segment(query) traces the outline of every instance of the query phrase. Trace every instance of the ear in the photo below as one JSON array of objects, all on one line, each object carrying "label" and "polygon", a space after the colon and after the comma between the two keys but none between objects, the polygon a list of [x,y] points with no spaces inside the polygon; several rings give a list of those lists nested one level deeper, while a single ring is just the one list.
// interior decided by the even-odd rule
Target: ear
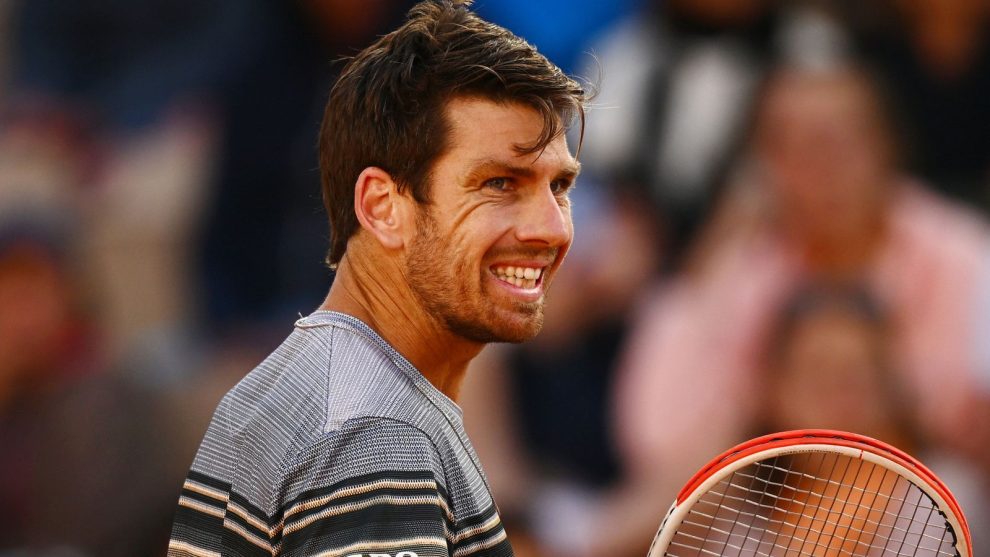
[{"label": "ear", "polygon": [[354,209],[360,225],[374,236],[382,246],[388,249],[401,249],[404,244],[402,197],[398,190],[398,186],[389,173],[379,167],[367,167],[360,174],[355,184],[354,201]]}]

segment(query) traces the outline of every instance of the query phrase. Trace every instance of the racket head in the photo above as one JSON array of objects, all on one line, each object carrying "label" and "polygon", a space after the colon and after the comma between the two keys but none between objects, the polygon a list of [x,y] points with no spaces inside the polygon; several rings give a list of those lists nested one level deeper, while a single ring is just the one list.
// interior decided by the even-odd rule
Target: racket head
[{"label": "racket head", "polygon": [[[954,555],[972,557],[971,535],[963,512],[947,487],[934,473],[908,454],[881,441],[853,433],[831,430],[795,430],[763,436],[733,447],[712,460],[688,481],[667,513],[651,547],[649,557],[690,555],[833,556],[900,556],[903,545],[889,550],[873,548],[873,543],[900,537],[900,543],[916,543],[929,552],[916,555]],[[908,498],[914,498],[914,513],[927,511],[931,526],[916,521],[914,517],[899,516]],[[843,481],[852,463],[857,463],[854,481],[860,481],[861,471],[868,470],[867,483],[881,482],[872,489]],[[750,522],[736,533],[737,524],[724,516],[725,509]],[[746,489],[731,482],[737,472],[751,484]],[[708,531],[716,531],[715,541],[697,535],[707,522]],[[930,528],[944,530],[941,543],[928,534]],[[846,463],[838,480],[831,477],[840,461]],[[830,458],[832,463],[826,478],[817,477]],[[716,505],[702,499],[711,494],[723,497]],[[822,515],[822,503],[831,497],[828,510]],[[807,473],[817,459],[816,474]],[[893,500],[897,511],[887,510]],[[793,484],[806,483],[807,490]],[[764,485],[762,490],[753,489],[753,485]],[[807,505],[817,496],[817,505]],[[722,485],[722,493],[712,490]],[[945,544],[951,542],[952,553]]]}]

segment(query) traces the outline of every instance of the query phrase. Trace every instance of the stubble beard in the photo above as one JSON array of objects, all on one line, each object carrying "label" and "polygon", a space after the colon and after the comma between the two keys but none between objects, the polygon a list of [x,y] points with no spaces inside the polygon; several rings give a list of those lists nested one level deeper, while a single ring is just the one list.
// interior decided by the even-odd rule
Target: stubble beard
[{"label": "stubble beard", "polygon": [[493,305],[487,304],[483,288],[475,298],[471,295],[469,283],[466,278],[486,271],[465,266],[458,267],[456,257],[448,248],[448,243],[441,237],[438,225],[425,207],[416,212],[417,234],[407,254],[406,261],[407,277],[410,288],[428,315],[439,321],[442,326],[455,335],[479,343],[507,342],[519,343],[534,337],[542,328],[544,314],[542,302],[519,304],[519,312],[525,315],[526,327],[520,327],[502,321]]}]

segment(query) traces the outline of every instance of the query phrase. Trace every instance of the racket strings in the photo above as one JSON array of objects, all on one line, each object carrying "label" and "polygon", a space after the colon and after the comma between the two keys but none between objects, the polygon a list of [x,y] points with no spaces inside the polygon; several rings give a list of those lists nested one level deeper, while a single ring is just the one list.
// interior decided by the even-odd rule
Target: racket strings
[{"label": "racket strings", "polygon": [[[756,506],[765,511],[786,512],[786,508],[782,507],[781,503],[805,503],[794,497],[798,495],[822,498],[821,494],[810,490],[804,490],[783,484],[760,479],[755,476],[756,480],[766,482],[768,487],[775,487],[784,490],[792,490],[795,494],[790,497],[780,496],[774,497],[775,502],[771,504],[765,504],[757,501]],[[875,491],[871,491],[864,488],[853,486],[848,486],[851,490],[860,492],[863,496],[872,495],[875,501],[877,497],[883,497],[888,502],[900,503],[901,507],[909,501],[905,498],[894,497]],[[748,513],[753,515],[753,520],[765,520],[771,524],[784,525],[790,525],[784,520],[776,520],[754,513]],[[857,519],[854,513],[844,511],[850,501],[846,500],[842,509],[837,513],[839,518]],[[881,510],[881,514],[894,519],[900,517],[898,513],[885,508]],[[869,525],[880,526],[881,520],[868,517],[864,520]],[[922,521],[912,518],[912,523],[928,524],[930,517]],[[737,496],[727,496],[741,503],[746,502],[745,498]],[[842,487],[840,483],[828,479],[829,483]],[[894,530],[904,530],[904,528],[894,525]],[[754,477],[746,474],[738,474],[743,477]],[[712,516],[712,520],[718,520],[718,517]],[[876,469],[886,470],[879,467],[872,467]],[[738,484],[730,487],[739,488]],[[742,514],[748,514],[741,511]]]},{"label": "racket strings", "polygon": [[954,534],[946,519],[923,490],[887,468],[856,458],[828,453],[803,453],[780,456],[742,468],[720,482],[698,500],[675,534],[666,554],[672,557],[702,556],[819,557],[951,557],[957,555]]}]

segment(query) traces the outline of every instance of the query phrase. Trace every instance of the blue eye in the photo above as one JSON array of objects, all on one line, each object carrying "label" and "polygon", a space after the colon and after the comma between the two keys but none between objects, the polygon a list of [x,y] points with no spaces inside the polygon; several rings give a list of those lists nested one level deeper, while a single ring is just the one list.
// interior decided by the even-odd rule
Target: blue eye
[{"label": "blue eye", "polygon": [[572,184],[571,180],[555,180],[550,183],[550,187],[551,191],[554,195],[559,195],[569,190]]},{"label": "blue eye", "polygon": [[493,178],[485,181],[484,185],[488,188],[494,189],[500,191],[505,191],[511,189],[510,179],[503,177]]}]

